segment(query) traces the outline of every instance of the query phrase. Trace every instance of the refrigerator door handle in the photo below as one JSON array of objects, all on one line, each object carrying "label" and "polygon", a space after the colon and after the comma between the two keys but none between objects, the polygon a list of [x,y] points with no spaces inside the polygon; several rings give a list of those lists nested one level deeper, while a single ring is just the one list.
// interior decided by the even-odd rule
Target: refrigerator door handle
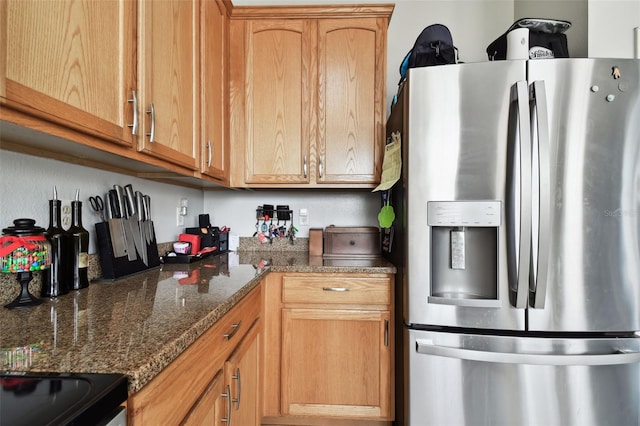
[{"label": "refrigerator door handle", "polygon": [[[531,254],[531,266],[533,270],[530,276],[530,289],[529,302],[531,307],[540,309],[544,307],[546,297],[548,264],[549,260],[551,190],[550,185],[550,150],[548,112],[545,81],[536,80],[531,86],[531,96],[534,107],[535,123],[532,114],[531,127],[531,135],[537,130],[537,152],[532,155],[537,155],[538,165],[538,212],[537,259],[533,258],[533,250]],[[536,129],[532,127],[537,124]]]},{"label": "refrigerator door handle", "polygon": [[519,167],[519,175],[515,175],[519,182],[519,186],[514,189],[516,193],[512,195],[517,199],[518,203],[511,203],[509,211],[511,226],[508,231],[511,235],[509,236],[511,249],[508,255],[510,264],[509,269],[514,272],[510,277],[511,282],[515,282],[515,300],[511,301],[516,308],[526,308],[529,286],[529,274],[530,270],[532,205],[531,196],[531,137],[528,86],[526,81],[517,81],[512,92],[512,102],[515,101],[517,120],[517,135],[519,143],[515,152],[520,154],[516,162]]},{"label": "refrigerator door handle", "polygon": [[569,354],[565,355],[561,354],[547,354],[513,353],[482,351],[435,345],[431,339],[416,339],[416,352],[421,354],[438,356],[473,361],[509,364],[550,365],[566,366],[570,365],[589,366],[630,364],[640,362],[640,352],[618,351],[614,353],[604,354]]}]

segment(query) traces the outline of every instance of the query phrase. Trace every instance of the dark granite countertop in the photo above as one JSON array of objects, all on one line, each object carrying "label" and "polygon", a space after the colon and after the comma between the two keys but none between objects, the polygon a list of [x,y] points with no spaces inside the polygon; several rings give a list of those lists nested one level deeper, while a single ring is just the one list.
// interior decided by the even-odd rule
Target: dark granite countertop
[{"label": "dark granite countertop", "polygon": [[310,257],[307,252],[298,252],[294,251],[288,252],[248,251],[239,253],[239,260],[240,264],[251,264],[260,269],[267,267],[274,272],[298,272],[311,273],[315,272],[330,273],[365,273],[392,274],[396,273],[396,268],[388,261],[382,257],[372,258],[336,258]]},{"label": "dark granite countertop", "polygon": [[328,260],[309,258],[307,251],[249,251],[212,256],[192,264],[166,264],[158,268],[112,282],[95,280],[87,289],[72,292],[55,299],[45,299],[42,305],[22,309],[0,310],[0,370],[14,371],[120,373],[129,376],[129,392],[137,392],[162,370],[259,283],[265,272],[332,272],[355,273],[396,273],[392,264],[381,259]]}]

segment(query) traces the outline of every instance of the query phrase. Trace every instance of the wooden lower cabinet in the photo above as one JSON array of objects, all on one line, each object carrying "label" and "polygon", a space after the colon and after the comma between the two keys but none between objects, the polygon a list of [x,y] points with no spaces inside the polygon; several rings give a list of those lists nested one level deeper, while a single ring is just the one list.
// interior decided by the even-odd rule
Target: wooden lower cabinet
[{"label": "wooden lower cabinet", "polygon": [[187,416],[181,424],[186,426],[217,425],[227,424],[252,426],[260,424],[258,395],[259,379],[258,371],[259,365],[259,333],[260,323],[256,322],[228,360],[224,364],[224,368],[218,371],[211,383],[196,402]]},{"label": "wooden lower cabinet", "polygon": [[229,386],[224,384],[224,375],[222,370],[219,370],[212,381],[193,407],[181,425],[188,426],[213,425],[221,424],[222,420],[226,419],[227,413],[231,410]]},{"label": "wooden lower cabinet", "polygon": [[225,382],[228,387],[225,392],[231,392],[231,403],[230,420],[227,424],[252,426],[260,424],[259,383],[260,341],[259,324],[254,324],[250,332],[225,364]]},{"label": "wooden lower cabinet", "polygon": [[389,331],[390,311],[372,311],[357,309],[285,309],[283,311],[282,376],[282,415],[317,416],[333,416],[355,418],[388,418],[390,412],[389,389],[390,355],[392,350],[389,346]]},{"label": "wooden lower cabinet", "polygon": [[334,424],[386,424],[394,419],[393,316],[393,276],[384,274],[271,273],[266,277],[263,313],[265,322],[263,390],[264,424],[282,424],[315,425],[330,422]]},{"label": "wooden lower cabinet", "polygon": [[139,391],[129,396],[127,403],[128,425],[155,425],[176,424],[199,425],[228,425],[231,417],[231,425],[255,426],[259,424],[260,402],[258,398],[260,382],[259,372],[260,337],[262,324],[260,318],[262,285],[258,285],[150,382]]}]

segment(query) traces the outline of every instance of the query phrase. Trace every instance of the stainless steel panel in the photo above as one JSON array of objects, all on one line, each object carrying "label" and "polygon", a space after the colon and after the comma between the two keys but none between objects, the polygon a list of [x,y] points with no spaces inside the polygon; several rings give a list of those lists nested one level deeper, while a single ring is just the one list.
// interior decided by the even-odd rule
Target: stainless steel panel
[{"label": "stainless steel panel", "polygon": [[[403,165],[405,171],[406,199],[406,282],[411,283],[405,290],[405,300],[408,307],[404,320],[409,323],[502,329],[524,329],[524,310],[514,308],[510,300],[509,272],[507,265],[507,218],[505,211],[512,196],[507,185],[510,158],[515,155],[513,147],[508,141],[511,130],[509,118],[514,116],[511,97],[515,82],[525,82],[525,61],[503,61],[501,62],[452,65],[411,69],[406,84],[399,98],[404,114],[402,139],[405,150]],[[432,201],[480,201],[501,201],[501,217],[496,246],[498,259],[496,298],[486,307],[476,303],[428,303],[431,289],[430,251],[431,233],[427,221],[427,202]],[[468,267],[474,256],[467,239],[465,262]]]},{"label": "stainless steel panel", "polygon": [[445,425],[512,426],[601,426],[605,425],[636,426],[640,423],[640,338],[590,339],[528,338],[431,332],[406,329],[404,335],[406,352],[405,367],[411,374],[405,374],[405,391],[409,397],[406,409],[406,424],[413,426]]},{"label": "stainless steel panel", "polygon": [[[529,61],[529,82],[544,81],[546,88],[549,133],[550,191],[551,197],[549,211],[540,211],[541,217],[549,218],[549,242],[546,289],[546,296],[542,309],[528,308],[530,330],[563,331],[625,331],[640,330],[640,61],[631,59],[559,59]],[[612,75],[617,67],[619,78]]]}]

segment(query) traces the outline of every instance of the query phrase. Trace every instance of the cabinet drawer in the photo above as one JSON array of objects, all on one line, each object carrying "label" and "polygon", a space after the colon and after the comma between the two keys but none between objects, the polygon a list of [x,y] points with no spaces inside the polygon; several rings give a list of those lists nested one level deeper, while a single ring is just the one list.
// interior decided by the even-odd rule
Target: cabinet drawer
[{"label": "cabinet drawer", "polygon": [[261,298],[259,288],[258,291],[253,291],[242,300],[239,305],[233,308],[206,333],[208,344],[211,348],[215,348],[216,354],[220,354],[222,359],[228,357],[235,347],[247,333],[254,322],[259,316],[261,304],[260,305]]},{"label": "cabinet drawer", "polygon": [[391,292],[390,279],[385,276],[352,277],[348,276],[337,276],[333,275],[327,276],[294,276],[288,275],[283,277],[283,293],[282,297],[284,303],[344,304],[381,304],[386,305],[391,303]]}]

